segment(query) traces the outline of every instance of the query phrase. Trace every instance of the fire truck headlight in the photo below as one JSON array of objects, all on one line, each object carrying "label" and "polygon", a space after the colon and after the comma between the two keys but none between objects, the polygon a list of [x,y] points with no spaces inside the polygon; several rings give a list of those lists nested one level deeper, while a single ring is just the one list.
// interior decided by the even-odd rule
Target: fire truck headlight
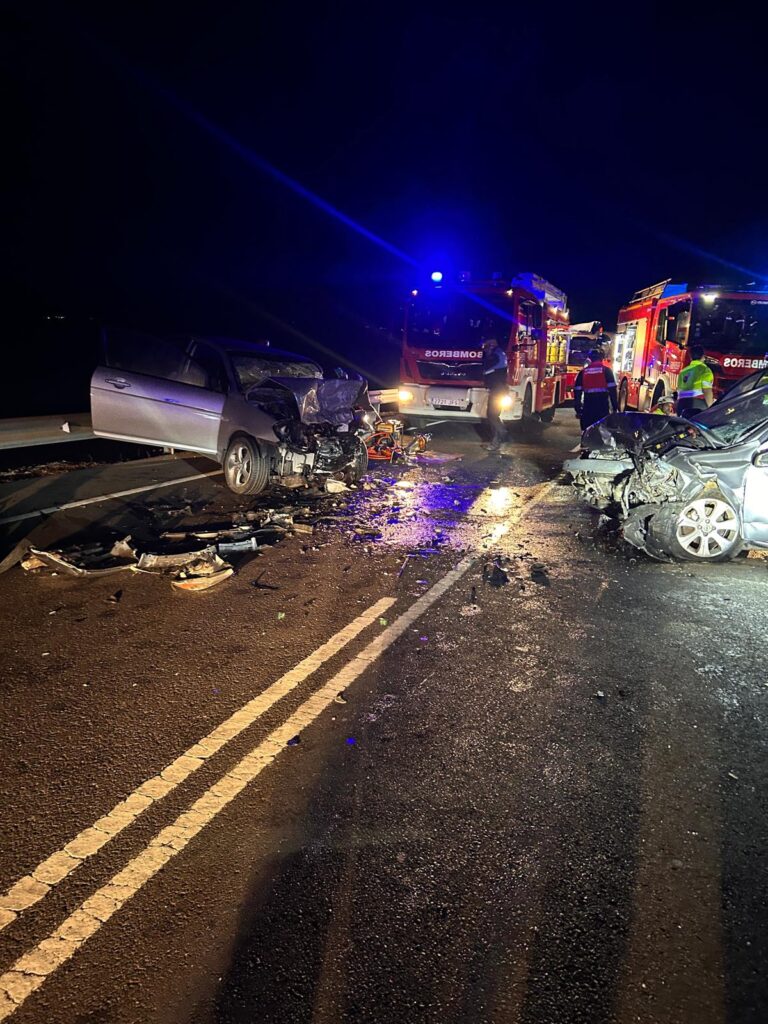
[{"label": "fire truck headlight", "polygon": [[398,392],[398,401],[402,403],[406,403],[411,402],[414,398],[413,392],[405,388],[401,388]]},{"label": "fire truck headlight", "polygon": [[702,296],[703,301],[707,303],[713,303],[718,297],[718,293],[703,293]]},{"label": "fire truck headlight", "polygon": [[513,402],[513,398],[510,394],[506,394],[501,396],[498,400],[498,405],[501,410],[506,410],[512,407]]}]

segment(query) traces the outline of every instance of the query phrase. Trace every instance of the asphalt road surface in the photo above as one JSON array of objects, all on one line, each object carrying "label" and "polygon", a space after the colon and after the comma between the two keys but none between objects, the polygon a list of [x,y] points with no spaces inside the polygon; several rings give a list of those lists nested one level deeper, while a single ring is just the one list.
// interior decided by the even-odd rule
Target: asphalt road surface
[{"label": "asphalt road surface", "polygon": [[[501,458],[482,451],[471,429],[444,432],[433,447],[463,458],[396,470],[376,466],[365,489],[312,502],[291,495],[270,499],[278,506],[295,503],[305,528],[237,563],[235,575],[204,594],[177,592],[164,577],[133,573],[85,579],[12,568],[0,576],[0,613],[3,625],[0,904],[0,1019],[19,1024],[245,1024],[249,1022],[437,1022],[743,1024],[768,1020],[768,889],[765,727],[768,710],[768,563],[752,558],[709,567],[657,563],[625,551],[597,534],[595,517],[559,479],[561,462],[577,441],[576,419],[563,412],[546,432],[514,439]],[[225,518],[250,507],[226,494],[210,463],[168,459],[86,469],[3,485],[5,547],[31,534],[39,545],[141,532],[160,519],[171,529]],[[43,519],[26,512],[70,504]]]}]

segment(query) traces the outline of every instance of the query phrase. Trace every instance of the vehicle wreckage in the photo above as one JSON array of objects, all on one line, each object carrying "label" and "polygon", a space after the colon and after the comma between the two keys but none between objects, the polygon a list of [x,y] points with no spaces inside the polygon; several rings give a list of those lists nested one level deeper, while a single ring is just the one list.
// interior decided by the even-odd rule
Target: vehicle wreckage
[{"label": "vehicle wreckage", "polygon": [[583,432],[581,456],[566,461],[564,467],[582,498],[617,522],[626,541],[655,558],[716,562],[730,560],[745,548],[768,549],[768,379],[757,374],[751,391],[742,384],[708,409],[689,419],[638,413],[611,414]]},{"label": "vehicle wreckage", "polygon": [[222,465],[227,487],[239,495],[255,495],[274,482],[289,487],[324,483],[331,477],[357,483],[367,470],[368,453],[362,437],[371,431],[375,418],[364,380],[324,378],[321,368],[310,358],[271,347],[236,340],[195,337],[163,338],[108,328],[103,332],[101,362],[91,379],[91,409],[94,434],[99,437],[201,453]]}]

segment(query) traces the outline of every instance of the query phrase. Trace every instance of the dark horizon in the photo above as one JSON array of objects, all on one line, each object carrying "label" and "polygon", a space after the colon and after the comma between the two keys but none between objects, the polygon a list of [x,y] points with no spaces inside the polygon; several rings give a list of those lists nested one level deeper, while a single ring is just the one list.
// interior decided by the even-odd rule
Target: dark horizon
[{"label": "dark horizon", "polygon": [[412,12],[405,18],[380,19],[352,8],[336,13],[256,12],[241,2],[189,11],[171,4],[141,16],[105,11],[95,5],[12,7],[6,16],[15,45],[6,62],[16,103],[13,129],[19,174],[11,226],[11,309],[27,311],[62,310],[152,329],[267,337],[302,348],[313,339],[351,359],[386,345],[404,296],[428,270],[516,273],[534,270],[568,293],[573,322],[597,318],[612,328],[619,307],[639,288],[668,277],[691,282],[750,281],[768,274],[763,238],[768,221],[754,144],[758,120],[758,41],[733,24],[714,24],[684,9],[638,17],[612,9],[561,14],[544,28],[517,14]]}]

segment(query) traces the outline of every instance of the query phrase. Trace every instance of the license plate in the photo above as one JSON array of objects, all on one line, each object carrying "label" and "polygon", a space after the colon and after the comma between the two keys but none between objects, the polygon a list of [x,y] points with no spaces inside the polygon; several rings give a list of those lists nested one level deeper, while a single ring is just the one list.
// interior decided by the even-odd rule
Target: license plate
[{"label": "license plate", "polygon": [[434,407],[447,407],[465,410],[469,407],[469,397],[466,389],[439,388],[430,388],[428,392],[428,402]]}]

